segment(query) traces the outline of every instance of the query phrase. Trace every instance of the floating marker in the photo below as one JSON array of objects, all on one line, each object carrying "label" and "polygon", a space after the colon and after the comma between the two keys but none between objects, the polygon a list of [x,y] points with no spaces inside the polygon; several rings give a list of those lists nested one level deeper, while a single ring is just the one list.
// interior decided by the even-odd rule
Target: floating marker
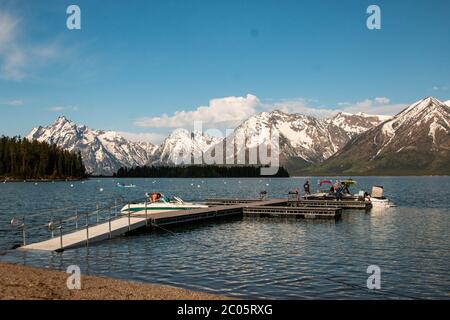
[{"label": "floating marker", "polygon": [[72,188],[75,186],[72,184],[69,186]]},{"label": "floating marker", "polygon": [[100,192],[104,192],[102,191],[105,189],[101,188],[99,190]]},{"label": "floating marker", "polygon": [[200,185],[197,185],[197,188],[200,188]]}]

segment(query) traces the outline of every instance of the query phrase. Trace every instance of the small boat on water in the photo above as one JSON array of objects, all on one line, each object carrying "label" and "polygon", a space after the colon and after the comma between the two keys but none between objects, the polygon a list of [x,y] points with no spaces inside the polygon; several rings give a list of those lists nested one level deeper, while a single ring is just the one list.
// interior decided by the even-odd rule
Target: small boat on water
[{"label": "small boat on water", "polygon": [[[146,192],[147,201],[140,203],[133,203],[129,205],[125,205],[120,211],[124,214],[128,214],[129,211],[133,213],[133,212],[144,211],[147,209],[147,213],[154,213],[172,211],[181,210],[185,210],[201,208],[208,208],[208,206],[203,204],[199,204],[190,202],[186,202],[180,198],[175,196],[171,199],[167,197],[160,193],[156,193],[148,194]],[[154,197],[155,195],[159,195],[159,197]]]},{"label": "small boat on water", "polygon": [[134,188],[137,186],[133,184],[128,184],[128,185],[120,183],[117,183],[117,187],[124,188]]},{"label": "small boat on water", "polygon": [[[358,194],[354,194],[350,192],[350,187],[355,185],[358,183],[352,179],[341,180],[340,183],[342,187],[341,192],[341,200],[350,201],[370,201],[373,207],[381,208],[396,207],[389,199],[384,196],[384,188],[381,186],[373,186],[370,194],[362,190],[360,190]],[[316,193],[304,196],[305,199],[316,200],[332,200],[336,199],[335,186],[331,180],[326,179],[324,180],[318,181],[318,190]]]},{"label": "small boat on water", "polygon": [[373,207],[376,208],[384,208],[395,207],[396,205],[391,202],[388,198],[384,197],[384,188],[381,186],[372,186],[372,191],[370,195],[366,196],[366,200],[371,201]]}]

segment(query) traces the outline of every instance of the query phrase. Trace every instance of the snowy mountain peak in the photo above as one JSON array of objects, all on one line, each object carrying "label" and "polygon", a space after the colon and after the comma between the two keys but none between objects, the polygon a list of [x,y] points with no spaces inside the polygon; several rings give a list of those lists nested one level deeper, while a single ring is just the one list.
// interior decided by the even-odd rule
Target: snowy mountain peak
[{"label": "snowy mountain peak", "polygon": [[155,164],[160,164],[164,163],[171,164],[190,164],[194,158],[201,158],[203,153],[222,140],[221,138],[213,137],[198,131],[191,132],[185,129],[176,129],[166,138],[155,154]]},{"label": "snowy mountain peak", "polygon": [[380,115],[371,115],[361,112],[354,114],[349,113],[345,112],[340,112],[327,121],[344,130],[352,137],[365,131],[379,124],[392,118],[392,116]]},{"label": "snowy mountain peak", "polygon": [[70,151],[80,151],[86,168],[88,172],[98,174],[111,174],[116,171],[122,166],[129,166],[144,165],[151,161],[157,147],[151,144],[130,142],[117,133],[113,131],[93,130],[83,125],[79,126],[65,117],[60,115],[52,125],[45,127],[40,126],[31,130],[31,132],[25,137],[30,140],[36,140],[53,144]]}]

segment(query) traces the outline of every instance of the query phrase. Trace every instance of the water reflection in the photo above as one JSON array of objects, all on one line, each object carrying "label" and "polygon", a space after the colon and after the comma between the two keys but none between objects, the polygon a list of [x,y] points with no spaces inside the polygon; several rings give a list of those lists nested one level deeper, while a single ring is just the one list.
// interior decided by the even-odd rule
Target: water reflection
[{"label": "water reflection", "polygon": [[[248,298],[284,298],[288,299],[309,298],[409,298],[448,298],[450,256],[448,252],[450,222],[449,218],[450,177],[361,177],[357,188],[368,189],[375,184],[383,184],[387,194],[399,207],[382,210],[344,212],[341,221],[282,220],[263,218],[248,218],[227,220],[170,228],[170,233],[160,230],[112,239],[99,244],[58,253],[11,251],[0,260],[33,265],[64,271],[71,264],[79,264],[83,273],[178,286]],[[0,209],[0,222],[4,227],[16,214],[31,213],[51,208],[81,204],[88,209],[97,202],[105,204],[120,196],[129,199],[140,198],[145,191],[156,190],[190,200],[202,200],[212,196],[256,197],[263,188],[273,197],[281,197],[304,182],[300,179],[130,179],[123,182],[136,184],[138,188],[128,190],[116,187],[112,179],[88,180],[84,184],[75,181],[73,189],[65,183],[44,184],[12,183],[0,185],[0,197],[4,205]],[[378,293],[365,289],[367,277],[366,268],[372,264],[379,265],[382,271],[382,290]],[[1,246],[5,248],[18,241],[17,234],[3,232],[0,239]],[[424,192],[410,194],[411,186],[418,183]]]}]

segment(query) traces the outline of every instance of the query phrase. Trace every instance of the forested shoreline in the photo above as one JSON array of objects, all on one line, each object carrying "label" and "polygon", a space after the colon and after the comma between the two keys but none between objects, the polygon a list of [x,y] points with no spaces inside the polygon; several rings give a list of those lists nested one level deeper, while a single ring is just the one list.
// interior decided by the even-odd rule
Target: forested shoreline
[{"label": "forested shoreline", "polygon": [[40,179],[44,180],[69,179],[78,179],[86,177],[86,171],[80,153],[74,153],[61,149],[55,145],[36,141],[30,141],[24,138],[2,136],[0,139],[0,178],[4,180],[12,180],[23,179],[27,180]]}]

